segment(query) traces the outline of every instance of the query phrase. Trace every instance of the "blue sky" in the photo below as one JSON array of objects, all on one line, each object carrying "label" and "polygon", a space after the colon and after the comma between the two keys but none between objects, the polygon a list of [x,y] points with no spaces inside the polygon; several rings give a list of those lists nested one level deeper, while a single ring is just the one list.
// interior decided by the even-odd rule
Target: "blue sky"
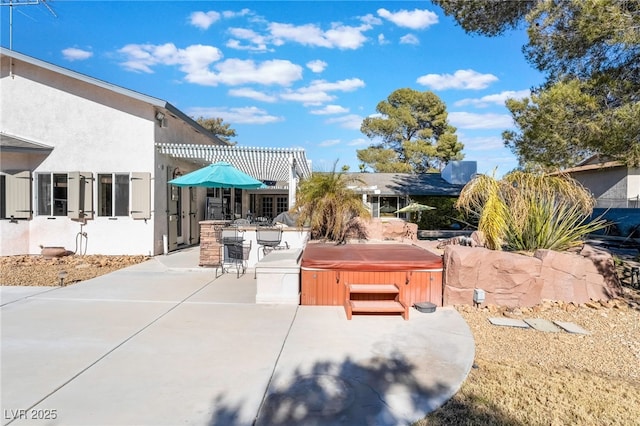
[{"label": "blue sky", "polygon": [[[465,160],[477,160],[479,172],[504,174],[518,165],[514,156],[502,144],[501,133],[513,125],[504,103],[505,98],[527,96],[530,88],[542,83],[543,76],[526,62],[520,48],[527,42],[525,30],[512,31],[497,39],[468,35],[429,1],[250,1],[77,1],[49,0],[46,4],[13,6],[12,49],[36,58],[167,101],[192,117],[221,117],[239,133],[235,141],[244,146],[305,148],[314,170],[330,170],[335,161],[358,172],[356,152],[372,143],[359,129],[362,119],[375,113],[376,105],[397,89],[407,87],[422,91],[434,91],[447,105],[450,124],[456,127],[459,140],[464,144]],[[9,6],[2,6],[1,46],[10,47]]]}]

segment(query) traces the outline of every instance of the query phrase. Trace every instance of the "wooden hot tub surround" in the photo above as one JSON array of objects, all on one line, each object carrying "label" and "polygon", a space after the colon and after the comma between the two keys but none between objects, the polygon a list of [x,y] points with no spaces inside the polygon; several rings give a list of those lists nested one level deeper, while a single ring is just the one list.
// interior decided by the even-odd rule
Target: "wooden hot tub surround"
[{"label": "wooden hot tub surround", "polygon": [[[365,311],[368,306],[381,306],[379,312],[386,310],[402,313],[408,319],[408,307],[420,302],[430,302],[442,307],[442,257],[425,249],[409,244],[382,243],[378,244],[352,244],[340,245],[321,243],[310,243],[305,247],[301,260],[301,305],[344,305],[349,318],[351,312]],[[396,301],[395,308],[389,303],[380,305],[379,301]],[[347,308],[348,304],[352,306],[351,311]]]}]

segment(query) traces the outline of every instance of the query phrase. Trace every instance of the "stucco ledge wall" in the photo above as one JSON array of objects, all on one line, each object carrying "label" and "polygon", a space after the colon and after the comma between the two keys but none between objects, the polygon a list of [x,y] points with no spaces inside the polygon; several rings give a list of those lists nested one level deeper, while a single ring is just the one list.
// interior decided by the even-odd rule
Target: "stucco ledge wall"
[{"label": "stucco ledge wall", "polygon": [[557,252],[549,250],[538,250],[531,256],[517,253],[489,250],[485,248],[450,245],[444,249],[444,278],[443,301],[444,306],[473,304],[473,293],[476,288],[484,290],[485,294],[484,304],[490,304],[509,307],[526,307],[535,306],[545,300],[572,302],[579,304],[594,300],[608,300],[619,295],[620,287],[612,257],[609,253],[587,245],[574,252]]}]

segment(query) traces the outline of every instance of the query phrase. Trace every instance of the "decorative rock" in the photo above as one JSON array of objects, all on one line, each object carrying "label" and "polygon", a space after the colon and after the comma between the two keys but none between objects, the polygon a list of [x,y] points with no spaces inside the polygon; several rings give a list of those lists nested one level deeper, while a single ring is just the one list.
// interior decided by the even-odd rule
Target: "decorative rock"
[{"label": "decorative rock", "polygon": [[73,253],[67,250],[63,247],[42,247],[41,250],[41,255],[46,259],[50,259],[62,257],[63,257]]},{"label": "decorative rock", "polygon": [[370,240],[384,240],[407,241],[416,241],[418,228],[417,224],[404,221],[404,220],[396,218],[374,218],[367,221],[362,221]]},{"label": "decorative rock", "polygon": [[519,319],[522,317],[522,313],[518,311],[518,313],[508,311],[504,311],[506,312],[503,312],[503,316],[514,319]]},{"label": "decorative rock", "polygon": [[[478,288],[485,290],[485,303],[510,307],[532,307],[540,304],[544,299],[573,302],[575,306],[567,308],[561,305],[559,309],[572,310],[576,305],[596,300],[608,300],[619,295],[620,289],[613,261],[609,253],[586,246],[577,253],[537,250],[533,257],[517,253],[489,250],[484,248],[455,245],[447,245],[444,249],[444,270],[445,268],[443,299],[445,305],[473,303],[473,289]],[[535,308],[535,312],[551,309],[553,305],[545,304],[541,307]]]},{"label": "decorative rock", "polygon": [[475,231],[470,235],[470,238],[472,241],[471,247],[485,247],[486,243],[486,238],[483,232],[481,231]]},{"label": "decorative rock", "polygon": [[564,305],[564,310],[567,312],[574,312],[579,308],[573,303],[568,303]]}]

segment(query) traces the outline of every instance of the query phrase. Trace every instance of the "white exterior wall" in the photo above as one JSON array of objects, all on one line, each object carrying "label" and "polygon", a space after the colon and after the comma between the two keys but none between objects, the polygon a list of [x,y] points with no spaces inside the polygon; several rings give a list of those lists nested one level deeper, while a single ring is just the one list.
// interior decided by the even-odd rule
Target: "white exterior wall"
[{"label": "white exterior wall", "polygon": [[629,173],[627,179],[628,179],[627,190],[627,196],[629,200],[636,200],[640,199],[640,168],[636,167],[637,168],[629,168]]},{"label": "white exterior wall", "polygon": [[0,250],[0,256],[4,256],[29,253],[29,238],[30,230],[28,221],[17,221],[16,223],[12,223],[7,220],[2,220],[0,223],[0,235],[1,239]]},{"label": "white exterior wall", "polygon": [[[134,254],[155,255],[163,253],[163,237],[168,234],[167,202],[168,184],[172,171],[178,166],[183,174],[203,166],[156,153],[155,142],[163,142],[211,145],[215,143],[209,134],[204,134],[163,101],[113,86],[104,87],[104,83],[85,78],[75,78],[73,74],[43,67],[3,55],[0,72],[0,131],[9,135],[48,146],[54,149],[49,153],[2,152],[1,172],[28,171],[32,172],[32,219],[13,223],[8,220],[0,221],[1,242],[0,255],[39,254],[42,246],[61,246],[72,251],[77,249],[88,254]],[[96,213],[83,224],[66,217],[37,215],[37,173],[91,172],[93,176],[93,208]],[[146,220],[129,217],[98,217],[98,174],[148,172],[151,177],[151,218]],[[182,234],[186,243],[199,240],[199,235],[190,235],[188,189],[183,189]],[[197,190],[198,208],[195,219],[196,223],[203,219],[206,190],[201,188]],[[157,110],[166,115],[162,126],[155,117]],[[9,59],[14,63],[10,74]],[[86,237],[78,237],[79,232],[86,233]]]},{"label": "white exterior wall", "polygon": [[[53,150],[41,163],[31,170],[33,174],[33,219],[19,224],[2,223],[2,254],[40,254],[40,246],[62,246],[73,252],[76,245],[76,239],[81,224],[66,217],[37,216],[37,202],[36,173],[66,173],[76,171],[92,172],[95,179],[98,173],[115,173],[148,172],[154,175],[154,134],[156,123],[153,117],[154,111],[151,105],[87,83],[22,62],[14,61],[13,78],[7,75],[7,61],[3,60],[0,108],[0,128],[6,133],[51,146]],[[111,218],[94,216],[82,229],[87,233],[86,254],[153,254],[153,220],[134,220],[130,217]],[[15,164],[7,163],[3,157],[2,170],[10,170],[23,167],[18,158],[14,158]],[[97,209],[97,188],[94,181],[94,209]]]}]

